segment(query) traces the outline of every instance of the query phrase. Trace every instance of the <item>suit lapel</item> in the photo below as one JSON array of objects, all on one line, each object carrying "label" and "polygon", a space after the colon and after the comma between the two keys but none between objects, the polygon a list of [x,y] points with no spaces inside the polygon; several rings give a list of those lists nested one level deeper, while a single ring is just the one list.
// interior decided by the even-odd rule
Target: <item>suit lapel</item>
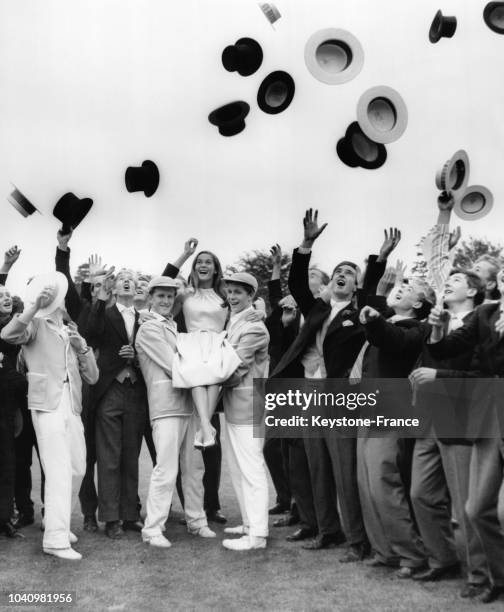
[{"label": "suit lapel", "polygon": [[113,326],[125,344],[129,344],[129,341],[124,320],[115,303],[109,310],[110,320]]},{"label": "suit lapel", "polygon": [[353,313],[354,309],[351,304],[349,304],[343,308],[338,312],[329,326],[326,333],[326,338],[331,334],[338,330],[342,325],[343,319],[343,313],[346,313],[348,315],[349,312]]}]

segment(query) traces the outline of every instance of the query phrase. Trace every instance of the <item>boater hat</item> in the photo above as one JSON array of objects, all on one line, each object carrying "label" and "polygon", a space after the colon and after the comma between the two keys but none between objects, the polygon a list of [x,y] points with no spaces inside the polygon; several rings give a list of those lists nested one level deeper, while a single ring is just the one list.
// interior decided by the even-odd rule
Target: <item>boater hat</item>
[{"label": "boater hat", "polygon": [[488,27],[495,32],[499,34],[504,34],[504,2],[500,1],[492,1],[487,4],[484,9],[483,16],[485,22]]},{"label": "boater hat", "polygon": [[474,185],[466,188],[460,198],[456,200],[453,211],[460,219],[472,221],[481,219],[489,213],[493,206],[493,195],[486,187],[479,185]]},{"label": "boater hat", "polygon": [[245,117],[249,114],[250,107],[248,103],[241,101],[236,101],[215,109],[208,117],[209,122],[217,126],[221,135],[226,136],[232,136],[237,134],[245,129]]},{"label": "boater hat", "polygon": [[452,194],[456,201],[464,192],[469,179],[470,165],[467,153],[463,150],[459,150],[445,163],[442,169],[437,172],[436,177],[436,185],[439,190],[448,192]]},{"label": "boater hat", "polygon": [[62,233],[67,234],[77,227],[86,216],[93,205],[93,200],[89,198],[79,198],[74,194],[70,192],[62,196],[55,205],[53,210],[53,214],[62,224]]},{"label": "boater hat", "polygon": [[362,69],[364,61],[364,52],[360,43],[354,35],[344,29],[327,28],[316,32],[310,37],[305,46],[305,64],[312,75],[318,80],[327,84],[338,84],[346,82],[356,77]]},{"label": "boater hat", "polygon": [[258,287],[258,283],[255,277],[251,274],[244,272],[235,272],[223,278],[224,282],[229,283],[233,283],[244,284],[250,287],[254,290],[254,295],[257,291]]},{"label": "boater hat", "polygon": [[164,276],[158,276],[153,278],[149,281],[147,289],[149,294],[156,288],[173,288],[177,290],[179,286],[176,280],[170,277]]},{"label": "boater hat", "polygon": [[159,171],[155,163],[150,160],[145,160],[140,167],[128,167],[125,174],[125,183],[128,192],[132,192],[143,191],[146,197],[151,197],[156,191],[158,187],[160,178]]},{"label": "boater hat", "polygon": [[258,42],[250,38],[241,38],[233,45],[227,46],[222,53],[222,62],[225,69],[231,72],[236,71],[242,76],[249,76],[256,72],[262,63],[263,57],[262,49]]},{"label": "boater hat", "polygon": [[363,132],[374,142],[385,144],[396,141],[405,131],[408,121],[408,112],[405,103],[398,92],[388,86],[377,86],[369,89],[360,97],[357,107],[357,120]]},{"label": "boater hat", "polygon": [[258,5],[261,10],[268,20],[272,26],[281,16],[281,14],[277,8],[273,3],[267,3],[259,2]]},{"label": "boater hat", "polygon": [[276,71],[271,73],[263,80],[258,91],[257,100],[258,105],[265,113],[272,114],[277,114],[284,111],[291,104],[295,91],[295,86],[294,81],[288,73],[283,71]]},{"label": "boater hat", "polygon": [[31,215],[35,212],[40,212],[18,189],[14,184],[14,189],[11,193],[7,198],[8,202],[25,218]]},{"label": "boater hat", "polygon": [[39,275],[32,278],[27,287],[25,301],[25,305],[33,304],[40,293],[47,286],[54,286],[56,289],[54,299],[45,307],[36,312],[35,317],[44,317],[53,313],[58,308],[63,306],[68,287],[68,282],[65,276],[60,272],[52,272],[45,274]]},{"label": "boater hat", "polygon": [[385,162],[387,158],[387,151],[383,144],[374,142],[366,136],[357,122],[353,122],[347,129],[343,143],[338,143],[337,150],[338,154],[343,162],[351,167],[356,167],[354,164],[366,169],[376,169],[382,166]]},{"label": "boater hat", "polygon": [[455,33],[457,26],[457,19],[453,16],[443,16],[441,10],[438,10],[431,24],[429,32],[429,39],[431,43],[436,43],[443,37],[451,38]]}]

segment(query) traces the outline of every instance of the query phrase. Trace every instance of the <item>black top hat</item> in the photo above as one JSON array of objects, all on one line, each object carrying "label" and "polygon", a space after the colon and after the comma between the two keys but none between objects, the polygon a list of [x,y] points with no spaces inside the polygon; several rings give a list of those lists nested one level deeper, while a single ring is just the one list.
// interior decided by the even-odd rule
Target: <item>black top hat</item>
[{"label": "black top hat", "polygon": [[125,174],[125,183],[128,192],[132,192],[143,191],[146,197],[151,197],[157,190],[159,183],[160,177],[158,169],[155,163],[149,160],[145,160],[140,167],[128,167]]},{"label": "black top hat", "polygon": [[23,217],[27,217],[31,215],[35,212],[40,212],[13,184],[14,189],[7,199],[11,204]]},{"label": "black top hat", "polygon": [[443,37],[451,38],[455,33],[457,26],[457,21],[456,17],[450,16],[443,16],[441,10],[438,10],[432,22],[429,32],[429,39],[431,43],[436,43]]},{"label": "black top hat", "polygon": [[373,141],[366,136],[357,122],[353,122],[347,129],[344,139],[339,140],[337,147],[337,152],[342,162],[351,167],[355,167],[359,166],[366,169],[376,169],[382,166],[385,162],[387,158],[387,152],[384,145]]},{"label": "black top hat", "polygon": [[241,101],[236,101],[218,108],[209,114],[208,119],[210,123],[217,126],[221,135],[226,136],[232,136],[241,132],[245,127],[245,117],[249,114],[250,107],[248,103]]},{"label": "black top hat", "polygon": [[295,90],[295,86],[293,78],[286,72],[282,71],[276,71],[271,73],[263,80],[258,91],[257,100],[258,105],[265,113],[272,114],[277,114],[284,111],[290,104],[294,96]]},{"label": "black top hat", "polygon": [[483,16],[485,22],[490,29],[499,34],[504,34],[504,1],[492,1],[487,4],[484,9]]},{"label": "black top hat", "polygon": [[258,42],[250,38],[241,38],[233,45],[227,46],[222,53],[222,62],[225,69],[230,72],[236,71],[242,76],[249,76],[256,72],[262,63],[263,57],[262,49]]},{"label": "black top hat", "polygon": [[62,224],[61,233],[67,234],[77,227],[86,216],[93,205],[93,200],[89,198],[79,198],[74,194],[70,192],[61,197],[56,204],[53,210],[53,214]]}]

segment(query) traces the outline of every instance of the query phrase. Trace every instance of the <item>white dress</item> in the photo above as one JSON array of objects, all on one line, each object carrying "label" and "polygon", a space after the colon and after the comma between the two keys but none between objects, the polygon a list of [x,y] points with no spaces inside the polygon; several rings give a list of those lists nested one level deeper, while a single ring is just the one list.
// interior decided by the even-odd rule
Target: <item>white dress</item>
[{"label": "white dress", "polygon": [[198,289],[184,300],[183,311],[187,333],[178,333],[177,350],[173,362],[172,376],[173,386],[179,388],[190,388],[218,384],[222,383],[232,375],[240,363],[240,359],[226,338],[225,326],[229,308],[223,306],[222,298],[212,289]]}]

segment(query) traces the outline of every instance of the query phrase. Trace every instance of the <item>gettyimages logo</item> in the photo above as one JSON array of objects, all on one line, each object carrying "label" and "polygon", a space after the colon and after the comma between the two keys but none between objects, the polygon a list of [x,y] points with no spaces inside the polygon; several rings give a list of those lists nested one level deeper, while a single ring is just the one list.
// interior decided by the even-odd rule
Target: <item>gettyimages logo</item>
[{"label": "gettyimages logo", "polygon": [[279,407],[288,407],[305,411],[311,408],[322,407],[334,407],[345,408],[351,411],[368,406],[374,408],[377,404],[377,398],[379,390],[370,393],[340,392],[321,392],[314,389],[310,392],[304,392],[298,389],[294,390],[290,389],[284,393],[266,393],[264,399],[264,406],[266,410],[274,410]]}]

